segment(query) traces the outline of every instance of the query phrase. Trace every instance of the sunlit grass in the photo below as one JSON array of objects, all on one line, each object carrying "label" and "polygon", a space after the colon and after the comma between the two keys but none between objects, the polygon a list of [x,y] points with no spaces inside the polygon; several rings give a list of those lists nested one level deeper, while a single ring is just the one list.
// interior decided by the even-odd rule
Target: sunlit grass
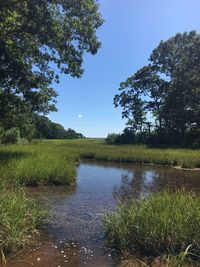
[{"label": "sunlit grass", "polygon": [[188,258],[195,258],[199,260],[198,256],[200,249],[200,198],[195,196],[192,194],[182,190],[175,193],[170,193],[167,191],[161,193],[157,193],[145,198],[138,200],[134,200],[129,206],[119,205],[116,211],[105,216],[104,221],[108,239],[111,246],[118,250],[124,251],[128,251],[131,253],[135,253],[152,258],[159,257],[170,257],[180,263],[184,261]]},{"label": "sunlit grass", "polygon": [[23,189],[10,190],[0,189],[0,251],[0,260],[1,258],[1,254],[5,255],[16,250],[33,241],[33,237],[37,232],[37,228],[45,217],[47,216],[47,212],[41,210],[33,201],[26,197]]},{"label": "sunlit grass", "polygon": [[43,185],[65,185],[69,184],[74,181],[76,175],[74,162],[76,157],[70,153],[66,150],[56,146],[56,144],[46,143],[38,143],[40,144],[18,145],[2,146],[0,149],[0,154],[3,153],[5,160],[1,162],[0,166],[1,178],[4,182],[9,183],[16,183],[22,185],[30,186]]},{"label": "sunlit grass", "polygon": [[49,185],[53,184],[60,185],[69,184],[75,180],[76,173],[75,168],[75,163],[81,159],[91,159],[117,162],[140,163],[148,163],[164,165],[180,166],[186,168],[196,168],[200,167],[200,150],[180,149],[156,149],[150,148],[140,145],[135,145],[115,146],[105,144],[103,140],[99,139],[86,139],[82,140],[61,140],[35,141],[31,144],[23,145],[16,145],[0,146],[0,166],[1,180],[7,181],[8,183],[12,182],[19,183],[23,185]]},{"label": "sunlit grass", "polygon": [[[117,162],[142,163],[150,163],[164,165],[180,166],[190,168],[200,167],[200,150],[180,149],[156,149],[133,145],[119,146],[108,145],[101,139],[86,139],[82,140],[35,140],[30,144],[0,146],[0,250],[7,252],[17,248],[25,244],[29,240],[28,236],[34,234],[38,225],[42,220],[44,213],[39,211],[35,205],[27,199],[21,190],[18,191],[11,189],[22,186],[59,185],[67,185],[75,181],[76,173],[75,163],[82,159],[101,160]],[[177,213],[177,226],[172,229],[170,221],[162,221],[159,213],[157,216],[158,221],[155,220],[154,213],[149,210],[141,214],[143,222],[138,227],[139,230],[144,231],[137,243],[148,253],[149,243],[153,240],[152,244],[156,244],[155,249],[159,248],[159,253],[165,250],[168,243],[162,243],[167,232],[172,230],[175,235],[176,241],[170,242],[168,239],[170,251],[181,249],[180,242],[183,248],[199,235],[200,223],[196,221],[198,213],[197,206],[193,207],[193,203],[199,203],[198,200],[188,202],[181,198],[178,208],[183,207],[183,212],[189,209],[188,217],[192,223],[187,225],[182,216],[180,210]],[[138,204],[127,211],[124,207],[120,207],[121,210],[115,215],[110,215],[109,219],[115,239],[115,244],[121,248],[129,248],[130,239],[129,234],[133,228],[130,218],[135,220],[134,207],[141,208],[143,204]],[[154,206],[162,213],[162,207],[165,211],[164,215],[169,215],[165,209],[166,207],[161,198],[159,202],[158,198]],[[151,236],[151,240],[147,238],[147,230],[145,234],[145,228],[150,230]],[[174,207],[174,203],[169,201],[169,208]],[[159,234],[157,235],[153,226],[156,225]],[[143,206],[147,205],[149,200],[144,200]],[[180,223],[184,226],[179,230]],[[116,216],[121,216],[116,222]],[[151,212],[152,217],[147,217]],[[187,235],[188,239],[184,239]],[[157,250],[152,253],[157,253]]]}]

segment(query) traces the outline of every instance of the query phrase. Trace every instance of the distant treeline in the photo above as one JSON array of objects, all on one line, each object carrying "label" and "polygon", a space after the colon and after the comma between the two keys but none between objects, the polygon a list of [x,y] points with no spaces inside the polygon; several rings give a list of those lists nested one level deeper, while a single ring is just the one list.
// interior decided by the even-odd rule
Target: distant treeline
[{"label": "distant treeline", "polygon": [[30,116],[29,119],[25,122],[24,119],[22,124],[21,125],[17,119],[16,122],[18,122],[12,126],[14,127],[5,127],[8,125],[0,125],[0,143],[4,144],[15,143],[26,143],[32,140],[33,139],[73,139],[86,138],[80,133],[78,133],[74,130],[70,128],[66,130],[65,130],[63,126],[57,123],[51,121],[48,117],[39,115],[36,115],[30,119]]},{"label": "distant treeline", "polygon": [[[125,145],[130,144],[137,145],[144,144],[150,147],[171,147],[200,148],[200,130],[196,129],[189,131],[182,136],[181,135],[179,141],[176,134],[172,135],[166,134],[168,133],[162,135],[156,130],[158,129],[153,129],[151,132],[147,129],[140,132],[140,131],[135,132],[130,128],[128,127],[124,129],[122,133],[109,133],[106,139],[105,140],[107,144],[121,145]],[[178,140],[176,142],[173,140]]]},{"label": "distant treeline", "polygon": [[70,128],[67,130],[65,130],[63,126],[57,123],[55,123],[48,119],[47,117],[43,116],[36,116],[34,119],[35,128],[36,130],[35,134],[35,138],[58,139],[73,139],[84,138],[83,134],[79,133],[78,133],[74,130]]}]

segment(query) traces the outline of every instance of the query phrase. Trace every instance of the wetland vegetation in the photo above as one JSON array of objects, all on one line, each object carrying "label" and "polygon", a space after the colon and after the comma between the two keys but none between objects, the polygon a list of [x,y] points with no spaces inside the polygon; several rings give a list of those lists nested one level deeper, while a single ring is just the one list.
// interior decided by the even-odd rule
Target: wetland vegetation
[{"label": "wetland vegetation", "polygon": [[143,257],[147,256],[150,260],[157,258],[168,259],[173,256],[176,257],[189,248],[184,258],[190,260],[194,259],[199,260],[200,236],[200,198],[184,190],[180,190],[176,192],[165,191],[160,193],[155,193],[147,197],[144,197],[138,200],[134,199],[129,205],[120,205],[116,211],[105,216],[104,221],[110,245],[123,252],[123,253],[128,252],[133,255],[138,253]]},{"label": "wetland vegetation", "polygon": [[[45,212],[39,210],[25,195],[23,189],[14,189],[26,186],[68,185],[76,182],[76,164],[81,160],[87,159],[95,161],[103,161],[123,163],[149,163],[163,165],[196,168],[200,167],[200,151],[188,149],[155,149],[137,145],[125,145],[121,146],[107,145],[103,139],[83,139],[81,140],[35,140],[31,144],[17,145],[5,145],[0,147],[1,162],[0,166],[1,172],[1,189],[0,193],[2,201],[1,204],[4,208],[0,210],[2,221],[5,225],[1,228],[1,249],[5,254],[12,249],[20,246],[31,240],[27,238],[27,233],[32,234],[44,217]],[[121,249],[128,248],[130,243],[134,244],[132,237],[128,235],[134,231],[131,227],[137,227],[141,240],[134,236],[140,243],[144,253],[151,249],[150,245],[154,246],[153,255],[158,251],[158,255],[167,251],[174,252],[183,249],[183,244],[188,245],[193,237],[198,232],[192,225],[198,226],[198,206],[199,200],[184,192],[174,195],[166,194],[145,199],[141,202],[134,203],[129,207],[121,207],[115,215],[111,215],[107,217],[107,228],[111,238],[115,245]],[[142,243],[142,235],[146,239],[145,243],[147,247]],[[16,211],[18,215],[14,221],[12,217],[17,214],[12,211]],[[172,239],[170,235],[173,235],[174,231],[178,234]],[[8,223],[15,223],[16,227],[15,229]],[[171,215],[177,211],[177,217]],[[145,229],[147,233],[139,233]],[[154,221],[155,224],[150,223],[150,219]],[[154,209],[158,211],[156,216]],[[168,232],[169,236],[164,236]],[[146,244],[148,239],[150,244]],[[176,228],[173,225],[177,223]],[[148,236],[151,232],[152,236]],[[173,216],[174,221],[171,221]],[[150,227],[153,227],[152,232]],[[188,237],[187,243],[186,236]]]},{"label": "wetland vegetation", "polygon": [[19,145],[10,145],[0,146],[0,152],[1,162],[0,166],[1,174],[1,182],[17,184],[25,186],[30,185],[34,186],[41,185],[49,185],[53,184],[62,185],[69,184],[75,181],[76,172],[75,171],[75,163],[82,159],[86,159],[127,163],[145,163],[162,165],[177,166],[184,168],[200,168],[200,150],[196,149],[165,149],[149,148],[143,145],[123,145],[119,146],[111,145],[107,145],[103,139],[82,139],[80,140],[34,140],[31,144]]},{"label": "wetland vegetation", "polygon": [[38,206],[32,198],[32,200],[26,196],[24,191],[22,188],[5,190],[7,189],[0,188],[0,248],[2,259],[5,261],[7,254],[11,252],[15,252],[25,246],[25,244],[30,244],[35,239],[33,239],[37,234],[37,229],[39,225],[43,222],[43,219],[47,217],[47,212],[43,211],[39,205]]},{"label": "wetland vegetation", "polygon": [[[48,209],[52,215],[49,219],[42,224],[42,231],[36,243],[28,247],[11,260],[8,254],[8,267],[27,267],[31,264],[37,267],[55,266],[55,263],[59,262],[60,266],[76,266],[77,262],[82,266],[86,261],[86,266],[125,266],[122,260],[125,254],[128,261],[130,255],[122,253],[120,258],[119,248],[117,249],[115,244],[108,245],[102,220],[105,213],[109,214],[116,210],[118,203],[126,205],[140,199],[154,194],[154,192],[162,192],[170,189],[170,193],[180,189],[184,186],[187,192],[192,191],[196,198],[200,194],[199,176],[198,172],[179,170],[166,166],[132,164],[96,161],[86,160],[77,165],[77,176],[76,183],[71,185],[58,187],[54,186],[44,187],[31,187],[25,189],[27,195]],[[23,260],[29,262],[21,264]],[[135,266],[144,266],[138,265],[135,260]],[[132,256],[139,256],[139,253]],[[172,254],[170,260],[172,259]]]},{"label": "wetland vegetation", "polygon": [[[47,251],[63,247],[61,251],[63,265],[73,259],[72,267],[76,262],[76,256],[84,251],[84,264],[93,257],[93,251],[83,246],[86,239],[90,244],[103,246],[102,240],[107,239],[114,252],[127,252],[152,259],[158,257],[169,259],[170,264],[174,261],[176,266],[180,266],[188,259],[200,262],[199,258],[200,242],[200,199],[199,195],[200,145],[200,34],[195,31],[178,33],[166,41],[161,41],[151,54],[148,62],[131,76],[120,84],[118,93],[114,96],[114,105],[122,110],[122,118],[127,120],[126,127],[121,134],[109,134],[106,139],[86,139],[83,134],[70,128],[66,129],[60,124],[51,121],[46,115],[57,110],[56,105],[57,92],[53,87],[60,82],[60,75],[68,74],[79,79],[83,73],[83,59],[89,60],[85,53],[96,54],[101,45],[96,32],[104,22],[100,14],[98,0],[78,0],[74,1],[58,0],[46,0],[42,1],[28,0],[21,1],[11,0],[2,0],[0,6],[0,188],[0,253],[3,265],[6,264],[6,257],[31,243],[43,226],[57,240],[59,231],[68,241],[59,240],[56,245],[48,240]],[[54,224],[44,221],[48,214],[42,200],[33,193],[34,189],[48,195],[52,198],[51,208],[60,211],[56,216],[58,229],[53,232]],[[76,97],[76,102],[65,111],[66,113],[76,107],[81,109]],[[104,212],[111,212],[103,218],[105,231],[100,223]],[[83,93],[84,97],[93,97],[91,92]],[[39,266],[41,257],[31,265]],[[158,171],[154,165],[166,166]],[[97,162],[104,162],[104,167],[99,167]],[[53,265],[57,260],[53,251]],[[190,187],[190,180],[194,178],[195,182]],[[108,114],[101,111],[102,118]],[[82,119],[83,115],[78,113],[78,119]],[[117,164],[112,169],[108,164]],[[81,162],[89,159],[89,164]],[[121,167],[128,163],[131,167]],[[92,98],[87,106],[94,102]],[[103,105],[106,96],[104,91]],[[187,168],[187,176],[183,170]],[[113,54],[108,52],[101,55]],[[60,222],[63,217],[64,225]],[[103,74],[97,73],[102,78]],[[176,178],[179,171],[180,177]]]}]

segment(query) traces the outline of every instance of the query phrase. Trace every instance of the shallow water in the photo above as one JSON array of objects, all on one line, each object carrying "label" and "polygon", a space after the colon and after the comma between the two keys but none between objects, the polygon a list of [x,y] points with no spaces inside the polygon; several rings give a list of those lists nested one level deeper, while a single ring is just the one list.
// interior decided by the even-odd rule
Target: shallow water
[{"label": "shallow water", "polygon": [[132,263],[124,261],[120,263],[119,257],[106,248],[104,237],[104,231],[101,220],[104,213],[114,209],[118,201],[128,201],[134,197],[137,198],[144,194],[148,194],[153,191],[160,191],[166,188],[173,190],[184,187],[198,194],[200,191],[200,172],[196,171],[190,171],[176,170],[172,168],[149,165],[119,164],[115,163],[95,162],[82,162],[77,168],[77,180],[76,184],[71,186],[62,188],[54,187],[53,188],[29,189],[28,193],[49,208],[52,213],[51,220],[43,226],[42,233],[39,239],[34,246],[26,249],[9,260],[7,267],[27,267],[31,266],[42,267],[79,267],[83,266],[96,267],[121,266],[144,266],[132,260]]}]

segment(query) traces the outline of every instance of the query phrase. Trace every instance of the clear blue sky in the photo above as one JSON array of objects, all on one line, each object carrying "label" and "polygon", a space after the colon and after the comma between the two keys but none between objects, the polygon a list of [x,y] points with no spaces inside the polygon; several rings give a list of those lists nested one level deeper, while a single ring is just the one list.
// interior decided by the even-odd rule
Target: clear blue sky
[{"label": "clear blue sky", "polygon": [[102,43],[102,47],[95,56],[85,55],[84,60],[84,65],[85,73],[81,79],[77,79],[62,75],[60,84],[54,86],[59,94],[57,101],[58,112],[49,114],[50,119],[61,124],[66,128],[72,128],[88,137],[105,137],[108,133],[117,132],[121,132],[125,126],[125,121],[121,119],[121,110],[113,107],[113,98],[117,91],[120,82],[125,80],[137,70],[141,67],[147,64],[151,51],[159,44],[160,40],[165,40],[179,32],[195,30],[200,33],[200,0],[100,0],[100,10],[105,22],[102,27],[98,30],[98,36]]}]

